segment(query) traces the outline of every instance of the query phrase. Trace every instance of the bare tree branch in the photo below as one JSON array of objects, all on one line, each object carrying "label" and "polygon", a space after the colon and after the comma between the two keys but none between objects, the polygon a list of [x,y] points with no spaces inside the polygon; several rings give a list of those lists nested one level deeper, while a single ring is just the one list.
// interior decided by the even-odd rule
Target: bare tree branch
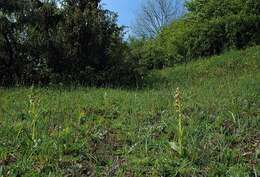
[{"label": "bare tree branch", "polygon": [[184,11],[183,2],[182,4],[180,0],[147,0],[141,7],[140,11],[137,15],[135,24],[133,26],[133,31],[137,36],[146,37],[153,37],[157,35],[163,27],[169,24],[175,19],[176,19],[180,16],[183,15]]}]

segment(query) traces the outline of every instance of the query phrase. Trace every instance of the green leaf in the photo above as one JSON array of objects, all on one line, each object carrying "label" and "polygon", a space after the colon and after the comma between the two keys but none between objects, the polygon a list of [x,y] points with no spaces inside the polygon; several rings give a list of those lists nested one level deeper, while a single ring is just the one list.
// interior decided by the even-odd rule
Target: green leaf
[{"label": "green leaf", "polygon": [[180,153],[180,149],[178,144],[176,142],[172,141],[173,142],[169,142],[171,148],[175,151],[179,153]]}]

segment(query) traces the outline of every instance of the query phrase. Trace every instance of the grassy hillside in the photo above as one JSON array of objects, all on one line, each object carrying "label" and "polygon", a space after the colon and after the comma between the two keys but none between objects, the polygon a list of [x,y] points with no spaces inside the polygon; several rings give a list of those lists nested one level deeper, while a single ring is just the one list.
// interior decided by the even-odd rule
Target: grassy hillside
[{"label": "grassy hillside", "polygon": [[[225,54],[207,59],[202,59],[186,65],[182,65],[151,73],[146,79],[146,88],[138,90],[83,88],[72,89],[56,88],[0,88],[0,176],[125,176],[130,177],[147,176],[256,176],[260,174],[259,158],[260,146],[260,46],[241,51],[232,51]],[[181,99],[177,99],[177,104],[181,106],[181,114],[175,104],[175,91],[178,86],[180,90]]]}]

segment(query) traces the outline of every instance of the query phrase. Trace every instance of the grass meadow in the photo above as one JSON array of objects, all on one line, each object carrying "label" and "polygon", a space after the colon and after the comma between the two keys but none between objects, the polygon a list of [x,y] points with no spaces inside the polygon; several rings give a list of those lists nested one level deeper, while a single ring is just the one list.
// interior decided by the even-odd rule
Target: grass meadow
[{"label": "grass meadow", "polygon": [[145,86],[139,89],[125,89],[73,87],[34,87],[0,88],[0,176],[117,176],[134,177],[181,176],[185,177],[198,176],[256,177],[260,175],[260,45],[239,51],[231,51],[219,56],[208,58],[203,58],[188,64],[179,65],[150,73],[144,80]]}]

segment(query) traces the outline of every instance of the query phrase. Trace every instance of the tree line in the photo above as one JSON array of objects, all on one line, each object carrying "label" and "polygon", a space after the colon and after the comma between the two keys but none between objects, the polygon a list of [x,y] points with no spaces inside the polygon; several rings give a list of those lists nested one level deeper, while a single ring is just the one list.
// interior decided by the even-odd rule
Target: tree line
[{"label": "tree line", "polygon": [[[241,49],[250,46],[260,44],[260,0],[188,0],[185,4],[185,14],[179,18],[175,19],[170,24],[156,28],[156,35],[150,35],[149,30],[142,30],[146,32],[138,38],[131,38],[130,41],[132,56],[139,59],[140,63],[151,69],[158,69],[175,65],[176,64],[186,63],[201,57],[207,57],[213,55],[219,54],[227,50],[234,49]],[[139,26],[141,26],[139,31],[147,27],[147,23],[146,20],[149,19],[151,28],[155,28],[153,21],[156,17],[148,18],[154,15],[154,10],[150,10],[150,13],[142,13],[144,21],[138,22]],[[178,0],[150,0],[149,8],[152,1],[154,7],[149,9],[154,9],[160,1],[167,1],[172,2]],[[166,14],[171,15],[171,10],[164,9],[163,12],[169,12]],[[157,13],[161,12],[163,8],[158,8]],[[171,7],[176,9],[176,5]],[[145,11],[147,8],[145,5]]]},{"label": "tree line", "polygon": [[123,28],[117,25],[117,14],[108,10],[102,8],[100,0],[66,0],[62,1],[52,0],[47,0],[43,1],[37,0],[0,0],[0,81],[1,85],[20,84],[43,84],[64,82],[65,83],[93,84],[98,85],[136,82],[141,76],[136,70],[132,63],[128,63],[124,58],[127,50],[127,46],[123,39]]},{"label": "tree line", "polygon": [[[153,6],[152,0],[145,6],[136,26],[136,31],[142,32],[140,36],[132,37],[124,42],[124,28],[117,24],[117,14],[103,8],[100,0],[0,0],[0,85],[10,85],[21,84],[25,85],[38,84],[43,85],[61,83],[103,86],[108,85],[140,85],[144,77],[150,69],[162,68],[179,63],[188,62],[197,58],[217,54],[232,48],[240,48],[260,43],[259,29],[260,15],[260,4],[258,0],[191,0],[186,3],[185,15],[180,16],[171,8],[172,2],[156,0],[158,6]],[[162,20],[158,22],[156,28],[148,25],[154,24],[144,15],[157,15],[149,19]],[[147,30],[151,34],[146,34]]]}]

